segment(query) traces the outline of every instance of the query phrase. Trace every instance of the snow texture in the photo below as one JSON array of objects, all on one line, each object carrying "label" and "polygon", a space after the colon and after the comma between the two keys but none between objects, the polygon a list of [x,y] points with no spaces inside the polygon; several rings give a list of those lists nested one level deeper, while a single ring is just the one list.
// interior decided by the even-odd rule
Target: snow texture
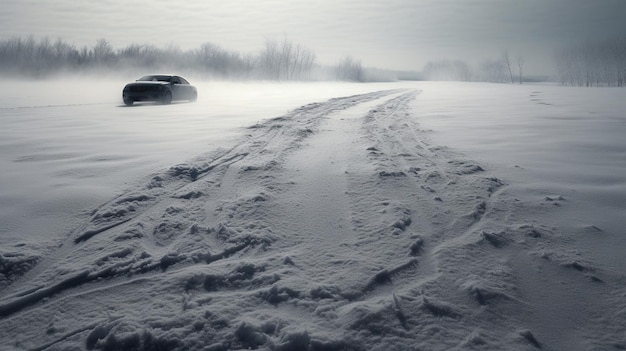
[{"label": "snow texture", "polygon": [[[161,161],[174,163],[123,167],[124,147],[112,144],[110,152],[120,156],[102,168],[121,166],[118,176],[101,176],[84,150],[65,151],[85,141],[56,140],[34,154],[34,140],[45,140],[46,134],[11,137],[5,128],[3,134],[3,163],[23,173],[33,162],[42,173],[68,171],[80,166],[97,174],[81,183],[67,185],[74,195],[61,202],[67,208],[51,217],[67,214],[47,227],[37,222],[37,212],[16,214],[9,209],[13,197],[22,210],[36,207],[27,184],[1,193],[2,217],[12,220],[0,239],[0,348],[10,350],[453,350],[626,350],[626,289],[623,258],[614,249],[623,250],[625,202],[613,199],[626,194],[624,118],[620,105],[602,104],[603,94],[623,98],[624,90],[595,90],[540,86],[518,87],[492,84],[410,83],[312,86],[293,84],[287,88],[297,106],[275,105],[286,86],[265,84],[240,86],[229,93],[245,99],[244,90],[265,89],[262,115],[250,113],[249,107],[234,105],[222,111],[252,116],[220,127],[197,119],[191,129],[214,128],[225,133],[208,145],[202,135],[176,147]],[[49,113],[59,118],[46,124],[66,137],[80,120],[71,118],[57,126],[63,115],[96,113],[103,105],[81,104],[52,107],[9,106],[0,110],[3,123],[14,132]],[[126,119],[134,112],[143,120],[180,117],[184,123],[187,113],[212,115],[201,100],[196,104],[117,106]],[[562,170],[546,170],[561,144],[572,143],[583,134],[594,150],[579,149],[580,157],[561,160]],[[604,140],[601,133],[574,133],[572,124],[583,124],[591,107],[596,130],[617,129]],[[599,174],[574,180],[566,176],[576,163],[596,166]],[[142,150],[126,155],[131,164],[154,156]],[[45,204],[65,197],[42,192]],[[49,187],[68,176],[64,172],[43,184]],[[517,152],[520,141],[542,143]],[[141,121],[128,121],[108,128],[123,129]],[[585,152],[595,152],[611,162],[586,157]],[[88,136],[106,135],[107,129],[90,131]],[[481,119],[484,112],[505,117]],[[12,172],[0,178],[8,187]],[[96,199],[82,200],[81,189]],[[86,211],[83,206],[96,201],[95,209]],[[27,155],[16,147],[27,144]],[[138,139],[126,145],[142,147]],[[531,129],[536,139],[527,139]],[[19,224],[33,219],[34,225]]]}]

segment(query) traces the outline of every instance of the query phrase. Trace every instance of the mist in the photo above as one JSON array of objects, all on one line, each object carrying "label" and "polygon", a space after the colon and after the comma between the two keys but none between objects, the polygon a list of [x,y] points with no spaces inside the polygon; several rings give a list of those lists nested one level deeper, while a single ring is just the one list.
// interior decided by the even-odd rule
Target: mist
[{"label": "mist", "polygon": [[[626,2],[619,0],[524,0],[256,1],[190,0],[178,3],[152,0],[84,2],[64,0],[4,0],[0,12],[0,313],[0,350],[306,350],[310,351],[473,350],[626,350],[626,307],[626,221],[626,117],[624,113],[626,69]],[[162,94],[160,101],[135,101],[122,96],[124,86],[149,73],[179,75],[197,88],[197,94],[172,101],[179,82],[145,82]],[[138,99],[158,96],[138,87]]]},{"label": "mist", "polygon": [[129,3],[117,0],[101,3],[79,5],[64,1],[19,2],[11,0],[4,3],[0,18],[0,39],[33,36],[36,40],[60,38],[79,47],[92,47],[98,39],[105,38],[116,49],[138,44],[154,45],[159,48],[173,47],[184,51],[198,49],[205,43],[213,43],[226,51],[255,56],[264,49],[267,40],[279,40],[288,35],[289,40],[315,52],[318,63],[324,66],[334,66],[350,55],[365,66],[391,70],[419,71],[430,61],[461,59],[471,66],[479,66],[483,61],[497,58],[507,49],[513,57],[522,54],[526,59],[525,69],[529,75],[551,75],[555,73],[554,52],[582,42],[595,42],[626,35],[622,13],[626,11],[624,2],[619,0],[602,0],[591,3],[583,0],[525,1],[505,1],[483,0],[464,2],[422,0],[418,1],[395,0],[382,4],[374,2],[330,1],[279,3],[242,0],[232,4],[215,1],[190,1],[184,4],[155,3],[139,0],[133,2],[134,11],[128,9]]},{"label": "mist", "polygon": [[198,49],[183,50],[173,45],[160,48],[150,44],[132,44],[116,50],[106,39],[99,39],[93,47],[86,46],[78,48],[72,44],[62,40],[51,41],[47,38],[36,40],[32,35],[25,38],[17,37],[0,41],[0,70],[5,76],[39,78],[49,78],[66,74],[79,75],[110,75],[127,76],[133,74],[138,75],[159,72],[174,72],[191,75],[203,79],[236,80],[314,81],[327,80],[337,80],[361,82],[372,81],[393,81],[398,79],[397,74],[390,70],[364,68],[360,60],[348,55],[334,65],[325,66],[318,63],[315,52],[286,38],[280,40],[267,40],[263,49],[255,54],[243,54],[226,50],[212,43],[204,43]]},{"label": "mist", "polygon": [[129,78],[157,72],[174,72],[200,79],[247,81],[261,80],[280,81],[317,81],[386,82],[401,80],[429,80],[470,81],[504,83],[517,83],[549,81],[558,82],[564,85],[593,86],[623,86],[626,57],[626,37],[615,36],[597,41],[578,42],[559,49],[553,48],[552,74],[536,76],[529,67],[535,58],[522,52],[514,52],[504,49],[499,53],[476,63],[461,59],[444,59],[428,61],[420,70],[404,71],[365,66],[359,58],[347,55],[333,65],[324,65],[319,62],[316,52],[285,37],[279,40],[266,40],[263,48],[254,54],[245,54],[226,50],[215,44],[206,42],[196,49],[183,50],[173,44],[160,48],[151,44],[131,44],[122,48],[114,48],[107,39],[99,39],[94,46],[78,47],[61,39],[52,41],[47,38],[38,40],[31,36],[0,40],[0,72],[6,77],[38,79],[73,76],[113,76]]}]

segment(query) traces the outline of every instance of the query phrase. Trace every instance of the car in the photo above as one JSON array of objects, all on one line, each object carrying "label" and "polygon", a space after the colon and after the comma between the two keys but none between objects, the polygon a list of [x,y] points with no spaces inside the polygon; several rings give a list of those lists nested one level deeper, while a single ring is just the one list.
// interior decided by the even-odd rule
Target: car
[{"label": "car", "polygon": [[155,101],[164,104],[169,104],[173,101],[182,100],[186,100],[193,102],[197,100],[197,89],[185,79],[179,76],[173,75],[147,75],[138,79],[134,82],[125,85],[122,96],[125,105],[130,106],[137,101]]}]

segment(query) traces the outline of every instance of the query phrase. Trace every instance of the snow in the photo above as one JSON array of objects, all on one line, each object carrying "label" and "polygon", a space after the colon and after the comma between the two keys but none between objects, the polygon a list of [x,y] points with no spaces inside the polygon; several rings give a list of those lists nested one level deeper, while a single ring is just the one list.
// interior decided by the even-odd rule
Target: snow
[{"label": "snow", "polygon": [[268,83],[198,82],[199,102],[123,107],[120,94],[124,81],[74,81],[16,82],[0,96],[0,315],[0,343],[5,350],[123,349],[238,350],[455,350],[605,350],[626,348],[626,290],[622,249],[626,244],[626,155],[624,90],[571,88],[549,85],[513,85],[445,82],[347,83]]},{"label": "snow", "polygon": [[[624,168],[626,157],[626,143],[623,138],[626,119],[624,112],[626,93],[620,89],[585,89],[556,86],[520,86],[494,90],[490,84],[471,84],[466,89],[461,83],[456,90],[433,83],[432,95],[427,91],[420,97],[419,120],[423,127],[436,130],[435,142],[461,150],[483,164],[498,167],[498,173],[525,192],[533,191],[539,197],[556,197],[554,204],[568,202],[564,209],[570,227],[602,227],[606,233],[618,234],[611,237],[613,244],[604,243],[595,249],[605,249],[597,259],[618,268],[622,268],[621,249],[626,243],[623,233],[626,174]],[[583,245],[595,245],[598,241],[594,238]],[[494,110],[492,101],[498,101],[500,106]],[[444,112],[439,105],[448,106]]]}]

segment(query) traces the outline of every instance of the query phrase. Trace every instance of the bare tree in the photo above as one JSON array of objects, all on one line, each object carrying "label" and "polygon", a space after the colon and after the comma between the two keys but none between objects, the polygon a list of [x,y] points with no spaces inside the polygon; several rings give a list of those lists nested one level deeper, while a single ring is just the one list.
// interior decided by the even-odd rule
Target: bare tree
[{"label": "bare tree", "polygon": [[279,79],[289,79],[293,78],[289,76],[291,69],[293,57],[292,58],[293,52],[293,44],[285,38],[284,38],[280,46],[279,65]]},{"label": "bare tree", "polygon": [[259,54],[260,68],[261,70],[268,78],[278,80],[280,79],[280,62],[278,44],[276,41],[267,40],[265,43],[265,47],[263,51]]},{"label": "bare tree", "polygon": [[615,68],[616,78],[617,82],[617,86],[622,87],[625,85],[626,81],[626,36],[621,38],[617,39],[613,48],[613,53]]},{"label": "bare tree", "polygon": [[511,83],[514,83],[514,79],[513,75],[512,66],[511,60],[507,48],[507,50],[504,51],[502,55],[502,60],[504,64],[508,71],[510,78]]},{"label": "bare tree", "polygon": [[479,65],[480,79],[484,81],[498,83],[502,83],[507,81],[507,68],[502,60],[486,60]]},{"label": "bare tree", "polygon": [[[237,52],[231,52],[211,43],[204,43],[197,49],[184,51],[173,42],[161,49],[148,44],[132,44],[116,50],[106,39],[100,39],[92,46],[75,47],[60,39],[53,42],[46,38],[37,40],[32,36],[24,38],[0,39],[0,73],[14,75],[43,76],[51,74],[63,69],[70,69],[75,72],[96,69],[109,68],[117,70],[176,69],[194,70],[199,73],[227,78],[246,78],[251,77],[281,80],[290,79],[310,79],[313,71],[319,67],[316,63],[316,56],[314,52],[285,38],[281,41],[267,40],[263,49],[259,53],[242,55]],[[342,62],[342,69],[332,69],[334,74],[324,76],[329,80],[337,77],[336,73],[342,72],[342,79],[362,81],[366,79],[360,62],[350,57]],[[316,72],[322,72],[321,68]]]},{"label": "bare tree", "polygon": [[112,48],[111,44],[105,39],[98,39],[96,45],[93,50],[93,54],[95,63],[103,65],[108,65],[112,64],[116,57]]},{"label": "bare tree", "polygon": [[298,44],[294,44],[285,38],[281,43],[274,40],[268,40],[263,51],[259,54],[260,69],[267,78],[278,80],[286,80],[301,79],[309,73],[315,61],[315,57],[314,53]]},{"label": "bare tree", "polygon": [[523,67],[525,63],[525,59],[523,55],[522,54],[518,54],[516,61],[518,69],[519,80],[519,84],[523,84]]},{"label": "bare tree", "polygon": [[589,42],[578,44],[556,54],[556,61],[559,77],[562,84],[591,87],[596,86],[613,86],[622,87],[626,78],[626,37],[613,38],[614,39],[597,42]]},{"label": "bare tree", "polygon": [[147,44],[143,45],[139,44],[131,44],[126,47],[118,50],[117,54],[121,64],[132,67],[153,68],[158,64],[159,55],[159,51],[156,47]]},{"label": "bare tree", "polygon": [[363,69],[360,61],[356,60],[351,56],[347,56],[341,60],[339,64],[336,66],[335,71],[338,79],[342,80],[360,82],[364,81]]}]

